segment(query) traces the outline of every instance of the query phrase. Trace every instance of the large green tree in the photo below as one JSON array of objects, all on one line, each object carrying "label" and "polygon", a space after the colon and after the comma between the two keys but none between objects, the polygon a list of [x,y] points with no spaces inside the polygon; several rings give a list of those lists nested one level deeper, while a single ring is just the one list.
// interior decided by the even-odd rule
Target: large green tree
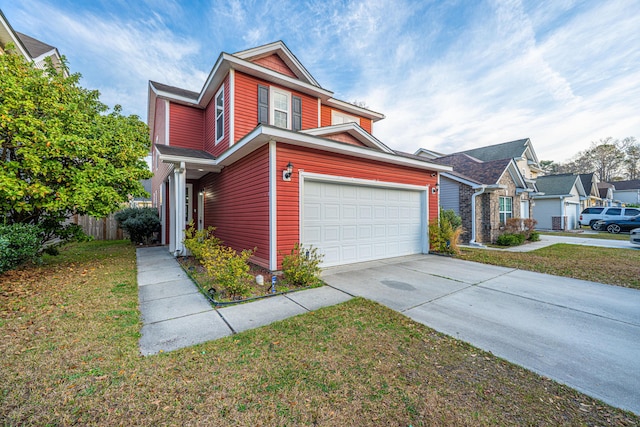
[{"label": "large green tree", "polygon": [[21,223],[41,225],[45,230],[45,238],[64,235],[64,220],[75,214],[103,217],[117,210],[129,195],[140,196],[146,194],[139,180],[152,176],[144,159],[150,145],[147,126],[136,116],[123,116],[118,105],[110,113],[107,106],[100,102],[98,91],[85,89],[79,85],[80,74],[68,75],[50,66],[44,70],[38,69],[19,55],[13,54],[0,55],[0,211],[6,224]]}]

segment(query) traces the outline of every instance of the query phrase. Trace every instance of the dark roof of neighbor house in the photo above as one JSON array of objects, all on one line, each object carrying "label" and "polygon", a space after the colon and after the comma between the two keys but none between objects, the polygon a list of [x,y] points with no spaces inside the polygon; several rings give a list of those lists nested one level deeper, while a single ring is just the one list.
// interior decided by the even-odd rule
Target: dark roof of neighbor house
[{"label": "dark roof of neighbor house", "polygon": [[55,49],[56,48],[25,34],[16,31],[16,34],[32,58],[36,58]]},{"label": "dark roof of neighbor house", "polygon": [[599,188],[598,190],[600,198],[605,199],[606,199],[608,195],[608,191],[610,187],[601,187],[603,188]]},{"label": "dark roof of neighbor house", "polygon": [[511,160],[511,158],[504,158],[491,161],[483,161],[464,153],[456,153],[438,158],[432,161],[454,167],[454,174],[463,178],[471,180],[480,184],[492,185],[497,184]]},{"label": "dark roof of neighbor house", "polygon": [[216,158],[208,152],[200,150],[185,148],[169,146],[168,145],[156,144],[155,147],[161,154],[173,156],[188,157],[194,158],[215,160]]},{"label": "dark roof of neighbor house", "polygon": [[150,84],[157,89],[166,92],[179,96],[188,98],[195,101],[199,98],[199,94],[200,93],[168,85],[153,81],[150,81]]},{"label": "dark roof of neighbor house", "polygon": [[580,179],[585,190],[586,193],[587,191],[590,195],[591,190],[594,180],[594,173],[589,173],[585,174],[579,174]]},{"label": "dark roof of neighbor house", "polygon": [[460,152],[460,153],[468,155],[483,161],[490,161],[509,158],[508,159],[521,157],[525,152],[529,142],[529,138],[522,139],[473,149]]},{"label": "dark roof of neighbor house", "polygon": [[561,174],[557,175],[550,175],[538,177],[536,183],[539,192],[543,192],[546,196],[555,195],[563,195],[570,194],[573,186],[577,183],[576,182],[579,176],[571,174]]},{"label": "dark roof of neighbor house", "polygon": [[640,179],[634,179],[636,180],[619,181],[615,181],[611,183],[615,188],[615,190],[635,190],[640,189]]}]

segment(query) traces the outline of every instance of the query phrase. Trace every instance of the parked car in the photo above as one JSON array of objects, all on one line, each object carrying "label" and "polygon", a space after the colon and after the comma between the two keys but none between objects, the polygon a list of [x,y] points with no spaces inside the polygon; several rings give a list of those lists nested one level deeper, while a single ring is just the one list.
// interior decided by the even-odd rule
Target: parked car
[{"label": "parked car", "polygon": [[596,225],[598,230],[606,230],[607,232],[616,234],[622,231],[630,231],[636,228],[640,228],[640,215],[636,215],[636,216],[629,219],[618,219],[602,220],[598,221],[593,225]]},{"label": "parked car", "polygon": [[630,241],[633,245],[634,244],[640,245],[640,228],[636,228],[636,229],[631,230],[630,235]]},{"label": "parked car", "polygon": [[589,225],[592,229],[597,230],[598,225],[598,221],[605,220],[613,220],[618,219],[620,220],[627,219],[640,214],[640,209],[636,208],[622,207],[590,207],[585,209],[584,209],[580,215],[579,220],[580,225]]}]

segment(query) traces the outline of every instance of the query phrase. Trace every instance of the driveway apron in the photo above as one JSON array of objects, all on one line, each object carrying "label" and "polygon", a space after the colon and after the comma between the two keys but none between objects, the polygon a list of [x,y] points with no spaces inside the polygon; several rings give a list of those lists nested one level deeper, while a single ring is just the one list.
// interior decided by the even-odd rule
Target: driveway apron
[{"label": "driveway apron", "polygon": [[323,279],[331,286],[353,295],[361,296],[378,302],[402,313],[414,320],[560,382],[612,405],[640,414],[640,291],[597,283],[475,263],[432,255],[422,255],[328,269],[323,272]]}]

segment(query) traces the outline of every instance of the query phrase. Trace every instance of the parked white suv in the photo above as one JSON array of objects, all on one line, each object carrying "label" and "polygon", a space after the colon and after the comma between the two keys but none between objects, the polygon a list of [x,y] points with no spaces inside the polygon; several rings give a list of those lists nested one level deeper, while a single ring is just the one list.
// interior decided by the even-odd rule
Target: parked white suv
[{"label": "parked white suv", "polygon": [[596,222],[600,220],[623,219],[627,219],[640,214],[640,208],[618,207],[590,207],[585,209],[584,209],[580,215],[579,220],[580,225],[589,225],[592,229],[597,230]]}]

